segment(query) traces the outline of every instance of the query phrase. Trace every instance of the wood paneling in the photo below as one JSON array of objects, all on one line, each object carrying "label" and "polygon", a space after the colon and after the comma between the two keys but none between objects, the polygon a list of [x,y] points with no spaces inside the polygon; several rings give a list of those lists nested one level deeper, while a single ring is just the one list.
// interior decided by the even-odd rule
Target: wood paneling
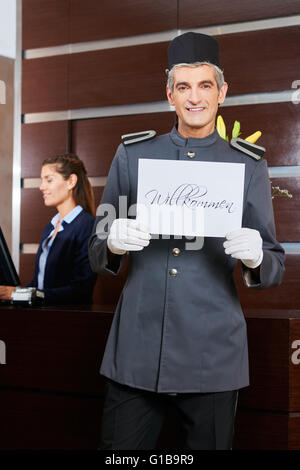
[{"label": "wood paneling", "polygon": [[[69,40],[69,0],[49,0],[45,1],[37,0],[22,0],[22,48],[25,49],[37,48],[68,44]],[[85,5],[83,2],[82,6],[83,10]]]},{"label": "wood paneling", "polygon": [[299,450],[300,434],[300,413],[287,413],[283,414],[279,412],[270,413],[252,410],[238,409],[237,414],[235,428],[235,435],[233,449],[240,450]]},{"label": "wood paneling", "polygon": [[286,197],[274,197],[273,202],[274,212],[277,236],[277,239],[282,242],[300,242],[300,216],[299,218],[300,210],[300,177],[288,178],[272,178],[271,181],[273,187],[278,187],[282,190],[286,190],[293,196],[291,199]]},{"label": "wood paneling", "polygon": [[[114,105],[165,100],[165,80],[164,71],[167,65],[167,49],[168,43],[151,44],[76,54],[70,55],[70,108]],[[226,78],[229,83],[229,95],[286,90],[290,89],[292,83],[295,79],[295,70],[300,67],[300,59],[297,54],[297,44],[300,38],[300,27],[295,27],[224,35],[219,37],[222,60]],[[249,68],[249,57],[256,57],[251,63]],[[238,42],[240,48],[235,48]],[[248,53],[241,54],[241,50]]]},{"label": "wood paneling", "polygon": [[167,42],[128,47],[74,54],[70,54],[69,109],[80,108],[156,101],[165,100],[165,88],[166,76],[164,72],[167,66]]},{"label": "wood paneling", "polygon": [[[165,76],[164,71],[167,66],[167,42],[96,51],[38,59],[23,60],[23,113],[126,104],[165,100]],[[292,27],[270,30],[224,35],[219,38],[222,60],[226,78],[229,83],[229,95],[286,90],[290,89],[295,77],[295,70],[300,67],[300,60],[296,48],[300,38],[300,27]],[[249,67],[249,57],[256,57]],[[245,50],[248,54],[241,55],[239,50]],[[68,59],[70,63],[70,73],[68,74]],[[69,102],[67,95],[67,88],[69,93]],[[239,48],[235,48],[238,42]]]},{"label": "wood paneling", "polygon": [[68,110],[68,56],[64,55],[51,57],[27,60],[23,60],[22,71],[22,113],[44,112],[49,111]]},{"label": "wood paneling", "polygon": [[282,284],[278,286],[260,290],[248,288],[243,284],[240,268],[240,264],[238,264],[235,273],[235,279],[238,292],[242,307],[248,309],[252,308],[273,309],[288,309],[299,308],[300,301],[299,292],[299,273],[300,255],[286,255],[285,267],[286,269]]},{"label": "wood paneling", "polygon": [[29,284],[33,278],[34,270],[35,254],[25,254],[21,253],[20,256],[20,262],[19,275],[20,281],[22,286],[25,286]]},{"label": "wood paneling", "polygon": [[300,6],[298,0],[291,0],[284,3],[280,0],[266,0],[262,2],[258,0],[243,0],[243,3],[239,0],[232,0],[229,2],[221,2],[218,0],[179,0],[179,9],[178,13],[179,17],[178,28],[183,29],[212,25],[220,25],[228,23],[232,23],[269,18],[300,14]]},{"label": "wood paneling", "polygon": [[93,188],[95,204],[95,208],[96,210],[98,206],[102,197],[103,192],[104,188],[105,187],[95,187]]},{"label": "wood paneling", "polygon": [[72,122],[72,151],[78,155],[85,163],[89,175],[107,176],[111,163],[117,148],[121,141],[121,136],[128,133],[138,132],[152,129],[156,130],[157,134],[163,134],[170,131],[175,121],[174,113],[167,112],[165,113],[157,113],[134,115],[105,118],[80,120]]},{"label": "wood paneling", "polygon": [[44,159],[56,154],[62,154],[68,151],[68,121],[55,121],[53,122],[26,124],[22,124],[22,177],[25,178],[40,177],[41,165]]},{"label": "wood paneling", "polygon": [[[37,391],[28,390],[0,389],[1,411],[1,420],[2,424],[1,435],[1,450],[56,450],[96,450],[99,444],[103,397],[88,397],[65,394],[38,393]],[[50,369],[45,363],[45,370]]]},{"label": "wood paneling", "polygon": [[300,421],[299,416],[293,417],[288,414],[263,412],[262,411],[248,410],[238,408],[235,425],[235,433],[233,445],[233,449],[240,450],[286,450],[290,449],[289,438],[289,428],[291,419],[296,421],[294,425],[299,433]]},{"label": "wood paneling", "polygon": [[[289,318],[282,318],[286,312],[281,312],[281,318],[275,318],[277,311],[274,310],[270,311],[273,318],[264,318],[264,309],[262,309],[248,317],[248,309],[244,312],[246,317],[247,325],[249,358],[250,386],[241,390],[239,396],[239,405],[243,407],[267,410],[296,411],[300,409],[299,394],[297,403],[291,404],[290,399],[290,364],[291,345],[290,340],[291,322],[295,321],[299,324],[300,320],[289,320]],[[295,384],[295,391],[299,391],[299,384]]]},{"label": "wood paneling", "polygon": [[292,82],[297,79],[296,72],[300,67],[300,57],[298,53],[298,44],[300,40],[300,26],[295,27],[289,27],[224,35],[217,37],[220,45],[220,52],[222,68],[224,69],[225,78],[229,85],[229,95],[265,92],[270,92],[291,89]]},{"label": "wood paneling", "polygon": [[177,2],[173,0],[139,0],[114,0],[113,2],[109,0],[84,0],[70,0],[70,42],[79,42],[144,34],[167,30],[177,29]]},{"label": "wood paneling", "polygon": [[[106,341],[111,324],[112,314],[103,312],[99,317],[99,311],[93,313],[92,308],[69,307],[48,307],[42,310],[38,309],[33,310],[28,318],[25,310],[13,310],[1,328],[1,339],[5,342],[10,358],[5,368],[1,372],[1,384],[5,383],[6,387],[20,387],[46,391],[82,394],[93,396],[103,395],[103,377],[98,374]],[[86,321],[86,315],[89,308],[89,321]],[[50,369],[46,366],[50,363],[55,366]],[[68,345],[66,349],[66,340]]]},{"label": "wood paneling", "polygon": [[220,107],[218,114],[222,115],[226,125],[227,133],[230,138],[234,121],[237,120],[241,123],[241,138],[245,138],[258,130],[262,131],[262,135],[256,144],[266,147],[266,152],[265,157],[269,166],[300,165],[300,144],[299,140],[300,130],[300,123],[299,106],[289,102],[282,103],[275,103],[251,105],[229,106]]}]

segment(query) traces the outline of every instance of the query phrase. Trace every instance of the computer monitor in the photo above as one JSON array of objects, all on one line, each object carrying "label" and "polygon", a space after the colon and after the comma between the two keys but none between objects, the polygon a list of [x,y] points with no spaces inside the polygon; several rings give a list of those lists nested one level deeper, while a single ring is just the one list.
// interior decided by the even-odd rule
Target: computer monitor
[{"label": "computer monitor", "polygon": [[9,252],[7,244],[0,226],[0,285],[16,286],[20,285],[20,281],[13,262]]}]

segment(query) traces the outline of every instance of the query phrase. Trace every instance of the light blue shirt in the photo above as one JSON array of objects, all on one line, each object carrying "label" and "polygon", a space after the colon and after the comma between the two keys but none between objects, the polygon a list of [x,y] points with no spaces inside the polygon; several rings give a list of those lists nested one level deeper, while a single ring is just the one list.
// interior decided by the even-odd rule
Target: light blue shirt
[{"label": "light blue shirt", "polygon": [[[48,237],[43,240],[42,245],[42,251],[39,260],[38,286],[38,289],[43,290],[44,288],[44,283],[45,269],[48,255],[55,238],[55,237],[51,238],[56,228],[59,218],[60,214],[58,213],[52,218],[51,223],[54,227]],[[62,222],[71,223],[79,214],[83,209],[80,205],[78,205],[62,219],[58,232],[60,232],[64,230]]]}]

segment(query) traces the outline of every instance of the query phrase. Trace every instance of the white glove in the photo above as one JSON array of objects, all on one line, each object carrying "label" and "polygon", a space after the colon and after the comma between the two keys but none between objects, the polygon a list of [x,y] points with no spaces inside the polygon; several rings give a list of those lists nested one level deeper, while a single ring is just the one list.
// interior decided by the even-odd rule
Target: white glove
[{"label": "white glove", "polygon": [[249,268],[254,268],[258,267],[261,263],[263,258],[262,241],[259,231],[253,229],[247,228],[242,228],[231,232],[226,235],[227,240],[223,244],[226,254],[230,255],[234,258],[239,259]]},{"label": "white glove", "polygon": [[110,232],[107,241],[107,245],[110,251],[115,254],[121,255],[126,253],[126,251],[140,251],[145,247],[149,245],[151,237],[146,228],[140,223],[136,220],[129,219],[123,218],[115,219],[111,226]]}]

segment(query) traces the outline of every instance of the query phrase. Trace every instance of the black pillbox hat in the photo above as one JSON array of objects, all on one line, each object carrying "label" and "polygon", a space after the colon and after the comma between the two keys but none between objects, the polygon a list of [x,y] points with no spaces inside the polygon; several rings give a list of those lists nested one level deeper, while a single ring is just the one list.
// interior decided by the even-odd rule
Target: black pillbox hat
[{"label": "black pillbox hat", "polygon": [[168,50],[169,70],[175,65],[181,63],[208,62],[218,66],[220,66],[219,55],[219,46],[217,40],[211,36],[206,35],[201,33],[187,32],[173,39],[169,45]]}]

